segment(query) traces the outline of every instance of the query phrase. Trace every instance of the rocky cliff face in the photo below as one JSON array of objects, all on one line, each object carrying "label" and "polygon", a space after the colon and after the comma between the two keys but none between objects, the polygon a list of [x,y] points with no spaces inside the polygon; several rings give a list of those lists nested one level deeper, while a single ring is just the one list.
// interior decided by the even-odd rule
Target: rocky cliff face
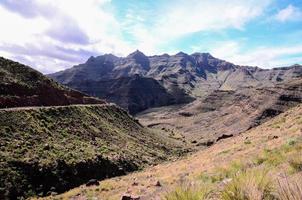
[{"label": "rocky cliff face", "polygon": [[[139,109],[132,109],[130,105],[133,103],[132,97],[138,94],[132,94],[122,100],[115,100],[109,97],[105,98],[118,104],[129,110],[132,114],[147,108],[157,106],[170,105],[175,102],[180,103],[185,103],[195,98],[201,97],[205,97],[216,90],[223,90],[225,91],[236,90],[242,87],[256,87],[258,88],[272,86],[277,83],[289,81],[296,78],[301,78],[302,74],[302,68],[299,64],[290,67],[271,69],[262,69],[257,67],[239,66],[223,60],[218,59],[207,53],[195,53],[190,55],[180,52],[175,55],[170,55],[166,54],[148,57],[138,50],[125,57],[118,57],[108,54],[96,57],[91,57],[86,63],[78,65],[66,70],[48,75],[61,83],[92,95],[104,97],[108,93],[114,93],[111,95],[119,95],[112,91],[119,91],[113,83],[121,83],[120,79],[126,77],[131,79],[135,76],[152,79],[162,87],[156,87],[160,90],[164,88],[167,94],[172,97],[173,101],[166,101],[166,94],[161,100],[161,96],[150,96],[144,101],[153,101],[157,103],[152,104],[142,101],[138,105]],[[110,86],[103,87],[99,85],[107,81],[111,82]],[[94,85],[100,86],[87,90],[88,86],[92,81]],[[145,88],[144,93],[155,92],[155,90],[151,92],[149,88]],[[119,85],[118,88],[123,88],[123,85]],[[125,87],[128,87],[126,83]]]},{"label": "rocky cliff face", "polygon": [[77,90],[80,90],[85,93],[90,95],[99,97],[108,101],[117,103],[120,106],[129,111],[130,114],[133,114],[151,107],[156,107],[166,105],[170,105],[180,103],[178,102],[190,101],[192,98],[186,94],[184,92],[180,91],[179,97],[175,95],[170,94],[159,82],[154,79],[150,78],[142,77],[139,75],[135,75],[131,77],[122,77],[114,79],[101,80],[97,81],[89,80],[73,82],[67,85],[72,87]]},{"label": "rocky cliff face", "polygon": [[105,103],[105,101],[95,98],[90,97],[81,93],[62,86],[38,72],[34,70],[29,67],[7,59],[0,57],[0,108],[14,107],[31,106],[53,106],[58,105],[81,104],[101,104]]}]

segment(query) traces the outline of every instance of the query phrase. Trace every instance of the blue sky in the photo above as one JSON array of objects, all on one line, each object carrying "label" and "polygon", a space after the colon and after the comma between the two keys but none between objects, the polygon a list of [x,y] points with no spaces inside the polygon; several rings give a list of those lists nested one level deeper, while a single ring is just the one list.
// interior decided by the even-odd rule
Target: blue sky
[{"label": "blue sky", "polygon": [[187,53],[200,52],[209,52],[214,56],[241,65],[249,65],[270,68],[280,66],[285,66],[297,63],[302,64],[302,0],[165,0],[85,0],[80,1],[68,0],[0,0],[0,24],[2,28],[0,32],[0,55],[25,63],[45,73],[49,73],[64,69],[85,61],[91,55],[100,55],[106,53],[111,53],[121,56],[126,56],[137,49],[141,50],[147,55],[167,53],[172,54],[182,51]]}]

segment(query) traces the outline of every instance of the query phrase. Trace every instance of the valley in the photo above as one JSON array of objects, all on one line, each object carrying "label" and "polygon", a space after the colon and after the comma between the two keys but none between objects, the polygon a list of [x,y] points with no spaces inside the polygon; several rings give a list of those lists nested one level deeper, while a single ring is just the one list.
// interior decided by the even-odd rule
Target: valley
[{"label": "valley", "polygon": [[88,0],[82,1],[60,0],[0,0],[0,200],[302,200],[302,0],[176,0],[172,1],[162,0]]},{"label": "valley", "polygon": [[[119,58],[112,55],[106,55],[95,58],[91,57],[85,65],[80,65],[63,72],[58,77],[69,75],[72,70],[73,75],[69,82],[63,82],[65,86],[60,84],[27,66],[2,58],[0,64],[1,79],[0,84],[1,93],[0,126],[1,139],[0,188],[0,198],[5,199],[33,198],[68,199],[119,199],[123,195],[138,196],[142,199],[163,199],[184,183],[204,183],[198,179],[198,173],[209,173],[219,165],[224,166],[232,165],[233,161],[244,155],[248,163],[267,146],[273,149],[281,147],[285,141],[293,139],[300,145],[301,124],[300,120],[302,97],[302,68],[298,65],[290,67],[265,70],[258,68],[239,66],[217,59],[208,54],[198,54],[188,55],[183,53],[172,56],[162,55],[169,61],[161,75],[154,71],[155,61],[162,60],[162,56],[147,57],[137,51],[125,58]],[[216,174],[210,176],[216,180],[210,184],[213,188],[226,178],[221,177],[217,180]],[[219,186],[220,190],[210,194],[218,198],[223,187]],[[111,70],[113,61],[123,65]],[[184,77],[188,78],[188,74],[193,75],[186,84],[182,82]],[[84,70],[86,74],[80,75],[79,69]],[[113,71],[107,74],[102,68]],[[184,76],[180,69],[186,69]],[[241,163],[239,167],[247,167]]]}]

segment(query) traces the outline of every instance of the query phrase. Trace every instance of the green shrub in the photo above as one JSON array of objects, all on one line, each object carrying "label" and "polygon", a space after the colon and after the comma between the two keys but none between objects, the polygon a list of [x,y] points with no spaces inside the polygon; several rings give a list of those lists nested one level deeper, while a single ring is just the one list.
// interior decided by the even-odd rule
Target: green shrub
[{"label": "green shrub", "polygon": [[246,140],[245,139],[244,144],[250,144],[253,143],[249,140]]},{"label": "green shrub", "polygon": [[297,142],[296,139],[292,138],[291,138],[287,140],[287,145],[290,146],[294,146],[296,143]]}]

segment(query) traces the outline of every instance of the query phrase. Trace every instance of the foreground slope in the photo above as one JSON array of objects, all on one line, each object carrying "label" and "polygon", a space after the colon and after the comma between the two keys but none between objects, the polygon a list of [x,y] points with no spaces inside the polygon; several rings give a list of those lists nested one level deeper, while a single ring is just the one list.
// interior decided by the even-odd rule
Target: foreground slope
[{"label": "foreground slope", "polygon": [[[195,53],[190,55],[180,52],[174,55],[170,55],[166,54],[153,56],[147,56],[138,50],[125,57],[117,57],[111,54],[106,54],[101,56],[89,58],[86,63],[80,64],[66,70],[48,75],[60,83],[92,95],[106,98],[108,101],[116,103],[134,114],[147,108],[171,105],[177,103],[187,103],[191,101],[195,98],[202,98],[216,90],[233,91],[243,87],[253,87],[257,88],[264,87],[273,87],[275,84],[290,81],[296,78],[302,78],[302,68],[299,64],[288,67],[269,69],[262,69],[257,67],[239,66],[212,56],[208,53]],[[137,86],[128,84],[128,82],[122,80],[126,78],[130,79],[136,76],[141,77],[140,83],[144,84],[144,78],[153,79],[154,85],[161,85],[153,90],[148,88],[144,91],[145,95],[154,91],[161,92],[163,91],[172,97],[172,101],[166,101],[166,95],[161,96],[151,95],[144,99],[140,97],[139,101],[134,97],[138,96],[142,96],[140,90],[136,90]],[[129,89],[133,91],[132,93],[127,93],[122,100],[112,97],[120,95],[119,92],[120,87],[125,91]],[[136,103],[137,107],[128,106]],[[105,82],[106,87],[103,86]]]},{"label": "foreground slope", "polygon": [[182,152],[175,142],[163,137],[158,132],[151,132],[142,126],[124,111],[115,105],[105,104],[103,105],[80,105],[53,107],[0,109],[0,199],[13,199],[24,196],[43,195],[52,192],[62,192],[86,182],[90,179],[102,179],[127,173],[141,168],[148,165],[157,163],[163,160],[170,159]]},{"label": "foreground slope", "polygon": [[[228,189],[228,183],[233,185],[232,179],[236,180],[236,173],[240,171],[267,168],[270,176],[273,180],[288,176],[292,177],[297,175],[302,174],[302,162],[301,158],[302,138],[302,104],[284,113],[261,125],[235,137],[220,141],[212,146],[204,150],[172,163],[161,164],[147,169],[142,172],[135,173],[125,176],[102,181],[99,186],[88,187],[84,186],[72,190],[60,196],[48,197],[48,199],[93,199],[93,198],[111,200],[120,199],[121,194],[128,193],[141,196],[142,200],[162,199],[161,198],[176,187],[183,186],[187,183],[191,187],[195,185],[209,183],[213,190],[212,199],[220,199],[221,191]],[[259,199],[257,188],[253,188],[253,185],[247,185],[246,189],[250,189],[255,199]]]},{"label": "foreground slope", "polygon": [[76,91],[72,90],[61,85],[48,78],[37,71],[29,67],[19,63],[0,57],[0,108],[14,107],[27,106],[53,106],[58,105],[81,104],[99,104],[104,103],[104,101],[94,98],[88,96]]}]

